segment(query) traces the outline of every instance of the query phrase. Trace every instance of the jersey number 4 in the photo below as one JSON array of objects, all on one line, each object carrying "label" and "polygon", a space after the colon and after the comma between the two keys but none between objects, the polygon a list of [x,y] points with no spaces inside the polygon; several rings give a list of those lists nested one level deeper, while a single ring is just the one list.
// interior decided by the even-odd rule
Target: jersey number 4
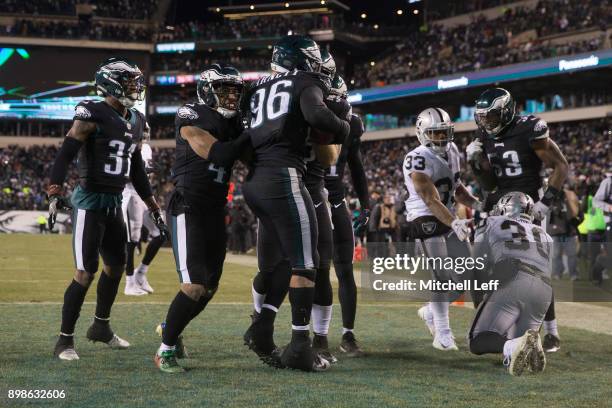
[{"label": "jersey number 4", "polygon": [[261,88],[254,93],[251,99],[251,108],[252,116],[250,127],[255,128],[263,124],[265,119],[272,121],[284,115],[288,112],[291,98],[291,94],[285,91],[293,85],[292,81],[288,80],[282,80],[273,84],[269,89],[269,94],[267,88]]},{"label": "jersey number 4", "polygon": [[[131,164],[131,157],[136,148],[136,145],[132,143],[126,152],[126,146],[124,142],[119,140],[111,140],[109,143],[109,159],[111,159],[111,163],[106,163],[104,166],[104,172],[111,175],[118,175],[122,174],[127,177],[129,176]],[[132,136],[126,132],[127,138]]]}]

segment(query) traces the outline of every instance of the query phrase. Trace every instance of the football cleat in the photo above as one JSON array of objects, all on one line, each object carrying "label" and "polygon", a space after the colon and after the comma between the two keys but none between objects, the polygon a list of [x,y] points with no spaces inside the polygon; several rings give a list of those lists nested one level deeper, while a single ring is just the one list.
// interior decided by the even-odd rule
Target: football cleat
[{"label": "football cleat", "polygon": [[458,348],[455,342],[455,338],[450,330],[442,332],[436,332],[434,337],[433,344],[432,342],[433,347],[439,350],[446,351],[457,351]]},{"label": "football cleat", "polygon": [[532,364],[531,359],[531,353],[537,353],[537,342],[539,338],[537,331],[531,329],[526,331],[524,335],[520,337],[509,359],[510,360],[504,363],[507,364],[509,373],[514,376],[521,376],[526,369],[530,369]]},{"label": "football cleat", "polygon": [[148,294],[149,293],[142,288],[140,286],[136,281],[135,276],[126,276],[126,283],[124,291],[124,294],[130,296],[140,296]]},{"label": "football cleat", "polygon": [[176,354],[175,350],[170,350],[162,351],[158,350],[155,354],[154,359],[155,364],[159,369],[161,371],[167,373],[178,373],[185,372],[185,369],[181,366],[180,366],[176,360]]},{"label": "football cleat", "polygon": [[106,344],[113,349],[126,349],[130,347],[130,343],[114,334],[109,325],[107,324],[102,324],[94,322],[87,331],[86,336],[90,341],[95,342],[101,342]]},{"label": "football cleat", "polygon": [[435,335],[435,327],[434,323],[433,314],[430,309],[429,304],[427,304],[419,309],[417,313],[418,313],[419,318],[424,321],[432,337]]},{"label": "football cleat", "polygon": [[140,271],[136,271],[134,275],[135,279],[135,282],[139,288],[147,293],[153,293],[154,289],[152,288],[148,282],[146,275],[146,273]]},{"label": "football cleat", "polygon": [[357,357],[361,357],[365,356],[365,352],[360,348],[357,342],[353,333],[349,331],[343,334],[341,343],[339,348],[341,352],[343,352],[345,356],[350,357],[356,358]]},{"label": "football cleat", "polygon": [[315,334],[313,339],[312,346],[314,352],[321,357],[329,362],[329,363],[334,364],[338,362],[338,359],[330,352],[328,343],[327,336],[322,336]]},{"label": "football cleat", "polygon": [[530,353],[530,363],[528,368],[530,372],[534,373],[534,374],[543,372],[546,366],[546,358],[541,339],[539,332],[536,332],[535,346],[534,350]]},{"label": "football cleat", "polygon": [[74,348],[74,343],[72,340],[67,342],[59,338],[55,346],[54,352],[54,356],[62,360],[70,361],[75,360],[79,360],[79,357]]},{"label": "football cleat", "polygon": [[291,342],[283,349],[281,356],[281,363],[285,366],[294,369],[310,372],[321,372],[329,370],[331,366],[330,362],[313,351],[308,337],[307,335],[302,338],[293,338]]},{"label": "football cleat", "polygon": [[[178,338],[175,346],[176,358],[180,359],[184,359],[188,358],[188,354],[185,346],[183,340],[183,335],[181,334]],[[163,330],[165,327],[165,322],[161,322],[156,328],[156,332],[160,338],[163,336]]]},{"label": "football cleat", "polygon": [[560,338],[552,334],[547,334],[544,336],[543,347],[544,351],[548,353],[557,352],[560,348]]},{"label": "football cleat", "polygon": [[273,337],[274,329],[273,325],[269,324],[264,324],[255,317],[252,316],[253,322],[249,327],[243,336],[244,344],[258,356],[263,363],[275,368],[284,368],[284,367],[280,360],[280,352],[274,343]]}]

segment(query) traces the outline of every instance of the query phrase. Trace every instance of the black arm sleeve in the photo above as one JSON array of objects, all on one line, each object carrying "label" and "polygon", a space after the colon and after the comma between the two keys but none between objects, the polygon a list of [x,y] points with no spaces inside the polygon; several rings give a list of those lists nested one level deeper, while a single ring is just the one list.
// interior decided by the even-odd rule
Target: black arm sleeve
[{"label": "black arm sleeve", "polygon": [[350,171],[354,189],[360,202],[362,208],[369,208],[369,199],[367,179],[362,159],[361,158],[360,152],[358,147],[349,149],[349,154],[347,158],[347,162]]},{"label": "black arm sleeve", "polygon": [[137,148],[132,155],[132,166],[130,170],[130,178],[133,185],[137,193],[141,199],[145,200],[153,195],[151,186],[145,170],[144,163],[141,155],[140,148]]},{"label": "black arm sleeve", "polygon": [[348,136],[350,129],[348,122],[340,119],[327,107],[324,101],[322,89],[316,86],[310,86],[302,91],[300,97],[300,105],[302,113],[309,125],[318,130],[331,133],[340,137],[344,140]]},{"label": "black arm sleeve", "polygon": [[69,164],[71,163],[78,153],[83,144],[84,143],[72,137],[66,137],[57,155],[50,174],[50,185],[62,185],[66,176]]},{"label": "black arm sleeve", "polygon": [[250,145],[250,133],[245,129],[239,137],[233,140],[224,142],[216,141],[218,142],[213,143],[209,151],[208,160],[219,166],[231,166],[236,159],[242,154],[246,147]]}]

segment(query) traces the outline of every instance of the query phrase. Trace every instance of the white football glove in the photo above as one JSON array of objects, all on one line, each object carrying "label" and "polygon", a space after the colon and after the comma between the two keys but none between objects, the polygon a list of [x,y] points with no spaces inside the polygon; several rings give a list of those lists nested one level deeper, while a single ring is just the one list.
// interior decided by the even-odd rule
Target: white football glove
[{"label": "white football glove", "polygon": [[470,228],[470,224],[472,221],[472,219],[456,219],[451,223],[451,227],[460,241],[466,241],[469,239],[471,230]]},{"label": "white football glove", "polygon": [[543,220],[547,215],[549,211],[549,206],[546,205],[540,201],[539,201],[534,204],[531,213],[536,220]]},{"label": "white football glove", "polygon": [[469,161],[478,161],[483,151],[482,148],[482,143],[480,140],[476,139],[469,144],[466,149],[467,159]]}]

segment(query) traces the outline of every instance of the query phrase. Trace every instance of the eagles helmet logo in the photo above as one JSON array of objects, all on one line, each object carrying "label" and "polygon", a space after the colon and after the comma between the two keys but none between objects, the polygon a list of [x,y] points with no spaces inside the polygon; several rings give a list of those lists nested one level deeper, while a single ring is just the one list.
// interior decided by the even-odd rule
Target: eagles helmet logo
[{"label": "eagles helmet logo", "polygon": [[88,109],[83,106],[77,106],[75,109],[75,116],[76,118],[87,119],[92,117],[91,113]]},{"label": "eagles helmet logo", "polygon": [[198,118],[199,116],[194,110],[186,106],[180,107],[177,113],[179,117],[187,119],[194,120]]}]

